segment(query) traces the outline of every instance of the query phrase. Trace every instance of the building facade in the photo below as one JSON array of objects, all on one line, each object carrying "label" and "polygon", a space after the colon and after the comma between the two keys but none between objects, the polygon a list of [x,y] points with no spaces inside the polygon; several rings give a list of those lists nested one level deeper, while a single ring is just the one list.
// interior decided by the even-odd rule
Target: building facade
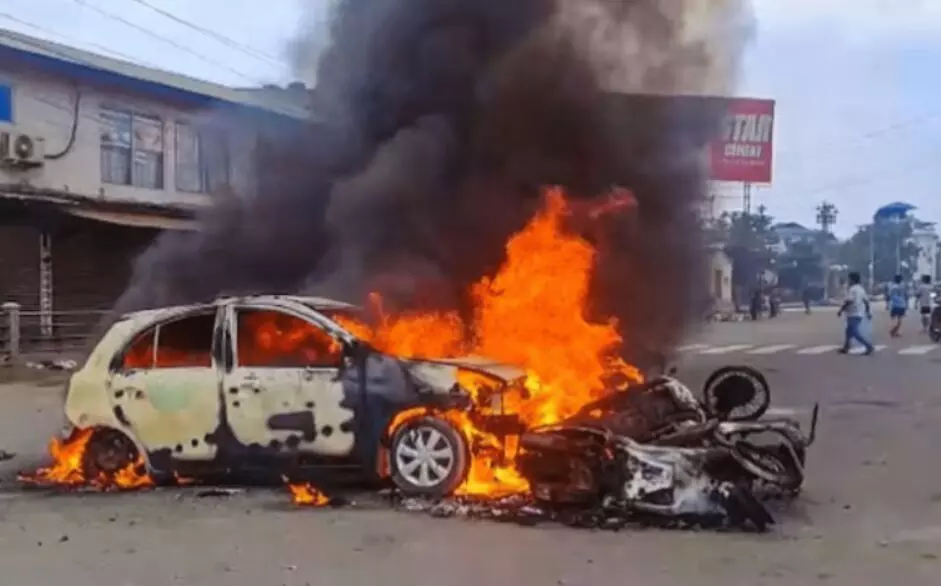
[{"label": "building facade", "polygon": [[939,251],[939,237],[936,231],[934,223],[914,221],[912,232],[912,239],[918,251],[913,274],[916,279],[928,274],[934,284],[938,281]]},{"label": "building facade", "polygon": [[134,259],[163,230],[195,230],[194,215],[220,198],[239,197],[253,189],[255,147],[267,132],[300,124],[308,118],[306,110],[249,93],[123,62],[0,29],[0,302],[16,302],[26,311],[40,312],[43,336],[53,335],[52,312],[109,307],[127,284]]}]

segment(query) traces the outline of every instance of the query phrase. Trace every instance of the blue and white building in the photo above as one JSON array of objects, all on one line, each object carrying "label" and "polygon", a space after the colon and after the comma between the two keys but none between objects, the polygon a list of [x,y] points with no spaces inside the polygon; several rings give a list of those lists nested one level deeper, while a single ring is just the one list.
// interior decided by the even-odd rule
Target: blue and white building
[{"label": "blue and white building", "polygon": [[0,302],[17,302],[27,311],[107,308],[126,285],[133,258],[162,230],[193,230],[195,212],[221,198],[237,197],[253,189],[256,147],[268,129],[299,125],[310,119],[302,100],[281,99],[278,88],[235,89],[145,67],[0,29]]}]

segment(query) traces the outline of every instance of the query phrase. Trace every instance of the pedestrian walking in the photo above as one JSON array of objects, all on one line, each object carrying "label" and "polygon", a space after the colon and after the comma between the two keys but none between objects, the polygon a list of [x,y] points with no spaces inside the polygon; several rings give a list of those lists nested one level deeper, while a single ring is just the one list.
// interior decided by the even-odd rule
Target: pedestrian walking
[{"label": "pedestrian walking", "polygon": [[779,315],[780,307],[780,295],[778,291],[777,287],[772,287],[768,297],[769,303],[769,318],[774,318]]},{"label": "pedestrian walking", "polygon": [[750,303],[750,312],[752,320],[756,321],[761,318],[763,311],[763,293],[761,287],[756,287],[753,292]]},{"label": "pedestrian walking", "polygon": [[922,275],[921,282],[918,287],[916,297],[916,302],[920,315],[923,333],[927,333],[929,329],[932,310],[933,305],[931,279],[930,275]]},{"label": "pedestrian walking", "polygon": [[870,302],[867,294],[861,283],[861,278],[858,272],[848,274],[849,287],[844,301],[837,314],[839,318],[845,314],[844,344],[839,353],[848,354],[854,340],[864,346],[866,355],[871,355],[875,351],[873,344],[861,333],[861,327],[864,319],[868,320],[872,319]]},{"label": "pedestrian walking", "polygon": [[906,312],[908,305],[908,296],[903,283],[903,279],[902,275],[896,275],[893,280],[893,283],[889,286],[886,298],[892,324],[890,331],[890,336],[894,338],[901,335],[900,331]]},{"label": "pedestrian walking", "polygon": [[812,297],[810,285],[809,284],[804,286],[802,294],[803,302],[806,314],[809,315],[811,314],[811,307]]}]

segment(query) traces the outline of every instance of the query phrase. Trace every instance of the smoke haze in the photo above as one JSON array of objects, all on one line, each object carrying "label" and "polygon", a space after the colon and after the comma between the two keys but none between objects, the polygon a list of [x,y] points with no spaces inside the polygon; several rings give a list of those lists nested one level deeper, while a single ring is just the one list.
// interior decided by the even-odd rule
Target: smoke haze
[{"label": "smoke haze", "polygon": [[626,355],[639,359],[642,345],[669,345],[680,336],[705,295],[703,249],[696,215],[707,188],[701,148],[718,126],[720,113],[709,101],[653,98],[627,94],[724,94],[733,91],[740,55],[749,30],[749,13],[742,0],[338,0],[326,28],[319,9],[311,9],[310,23],[288,47],[298,74],[312,86],[316,124],[273,133],[260,153],[265,163],[257,172],[257,194],[226,200],[203,216],[203,231],[192,234],[166,233],[138,260],[131,285],[116,306],[118,311],[209,299],[220,294],[309,292],[360,302],[368,291],[380,289],[396,307],[462,308],[468,285],[499,267],[507,238],[526,224],[540,204],[540,188],[563,184],[574,199],[602,198],[615,184],[629,188],[637,199],[636,217],[605,220],[589,234],[600,250],[591,310],[618,318],[627,341]]}]

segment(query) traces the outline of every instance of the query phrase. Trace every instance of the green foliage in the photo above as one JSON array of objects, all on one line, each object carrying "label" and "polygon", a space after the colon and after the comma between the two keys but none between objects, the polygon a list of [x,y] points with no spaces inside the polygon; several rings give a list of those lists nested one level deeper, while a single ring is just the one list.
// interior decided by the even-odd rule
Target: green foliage
[{"label": "green foliage", "polygon": [[862,227],[849,239],[841,245],[838,258],[840,263],[848,266],[850,271],[859,271],[865,283],[869,281],[870,250],[874,249],[874,282],[879,283],[890,281],[896,273],[898,260],[901,260],[902,274],[906,279],[912,278],[919,251],[917,246],[911,241],[912,227],[910,222],[881,222],[876,224],[874,230],[872,226]]},{"label": "green foliage", "polygon": [[800,291],[805,287],[812,284],[821,284],[821,268],[823,259],[818,242],[796,242],[789,246],[785,252],[778,257],[776,264],[776,269],[778,274],[779,284],[782,288]]},{"label": "green foliage", "polygon": [[725,249],[733,264],[732,280],[734,285],[738,286],[751,284],[760,272],[773,266],[775,257],[771,247],[778,242],[777,236],[771,228],[773,224],[773,218],[767,214],[765,206],[759,206],[757,213],[747,214],[740,212],[725,212],[716,223],[715,230],[726,244]]}]

